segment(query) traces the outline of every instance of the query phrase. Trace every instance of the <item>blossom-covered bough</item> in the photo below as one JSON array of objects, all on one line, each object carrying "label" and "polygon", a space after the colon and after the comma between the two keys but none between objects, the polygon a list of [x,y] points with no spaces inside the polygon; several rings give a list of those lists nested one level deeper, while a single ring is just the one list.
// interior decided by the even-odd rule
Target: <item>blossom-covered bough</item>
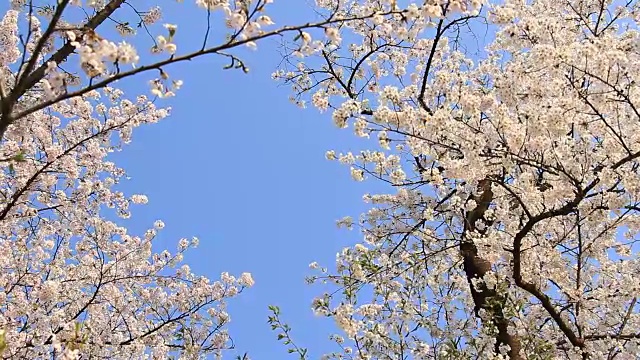
[{"label": "blossom-covered bough", "polygon": [[[334,337],[342,350],[328,355],[331,359],[636,359],[640,351],[640,247],[637,243],[640,226],[640,38],[637,28],[640,21],[640,4],[633,0],[508,0],[500,1],[430,0],[413,4],[390,0],[365,0],[353,5],[385,13],[405,4],[405,12],[390,17],[378,16],[341,27],[341,40],[304,52],[293,49],[274,77],[292,86],[295,100],[302,106],[308,100],[321,111],[330,110],[337,127],[352,127],[358,137],[377,137],[380,149],[344,153],[328,152],[326,158],[348,165],[355,180],[377,179],[392,185],[392,193],[364,196],[374,206],[358,221],[365,241],[338,254],[335,271],[313,265],[321,273],[310,279],[334,285],[336,290],[315,299],[315,311],[333,318],[345,334]],[[339,224],[352,226],[348,217]],[[328,9],[338,1],[325,1]]]},{"label": "blossom-covered bough", "polygon": [[[268,15],[270,0],[196,0],[203,18],[202,47],[185,52],[174,40],[179,26],[159,23],[162,16],[159,6],[140,10],[137,2],[122,0],[99,1],[61,0],[14,0],[0,22],[0,222],[0,357],[16,359],[196,359],[222,355],[223,350],[234,347],[225,325],[230,321],[225,302],[254,284],[248,272],[236,278],[224,272],[218,282],[193,274],[182,261],[184,251],[198,244],[198,239],[180,239],[176,251],[159,250],[151,245],[165,224],[158,220],[145,234],[131,234],[116,221],[130,216],[130,205],[147,203],[145,195],[124,195],[115,186],[126,177],[125,171],[106,158],[131,140],[133,128],[165,119],[171,110],[158,105],[156,99],[173,95],[182,82],[170,74],[171,64],[209,55],[229,58],[230,68],[249,69],[232,51],[241,46],[255,47],[257,41],[269,37],[290,35],[303,48],[309,45],[303,29],[317,29],[333,38],[344,21],[360,21],[374,15],[342,5],[322,14],[315,22],[277,27]],[[150,93],[127,97],[114,83],[145,73],[153,74]],[[384,17],[403,11],[395,8]]]}]

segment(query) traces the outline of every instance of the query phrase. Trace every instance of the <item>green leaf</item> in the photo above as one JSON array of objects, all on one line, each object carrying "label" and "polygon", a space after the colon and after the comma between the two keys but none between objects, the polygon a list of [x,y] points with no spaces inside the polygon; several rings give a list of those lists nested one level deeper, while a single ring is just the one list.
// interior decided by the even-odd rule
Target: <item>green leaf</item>
[{"label": "green leaf", "polygon": [[12,159],[13,160],[17,162],[21,162],[25,161],[25,153],[21,151],[21,152],[14,156]]},{"label": "green leaf", "polygon": [[6,341],[5,332],[4,330],[0,330],[0,353],[1,353],[5,350],[7,346]]}]

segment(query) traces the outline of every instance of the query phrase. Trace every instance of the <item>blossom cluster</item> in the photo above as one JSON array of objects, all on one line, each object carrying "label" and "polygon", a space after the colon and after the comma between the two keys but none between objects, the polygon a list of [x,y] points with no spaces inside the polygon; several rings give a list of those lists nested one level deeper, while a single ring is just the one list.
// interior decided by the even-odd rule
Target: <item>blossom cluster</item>
[{"label": "blossom cluster", "polygon": [[170,354],[181,354],[186,358],[199,358],[207,354],[218,354],[231,345],[225,326],[230,320],[225,302],[254,284],[250,273],[236,278],[224,272],[218,282],[192,273],[188,265],[182,263],[183,253],[198,245],[198,238],[180,240],[175,251],[157,251],[154,242],[165,225],[159,220],[143,234],[132,234],[114,220],[105,209],[122,218],[130,217],[131,205],[148,203],[147,197],[139,194],[128,196],[113,187],[126,177],[126,172],[106,157],[132,140],[132,130],[140,125],[156,123],[169,115],[170,109],[158,107],[144,95],[129,101],[119,89],[106,88],[54,104],[46,111],[38,111],[17,121],[7,132],[1,146],[0,196],[4,199],[0,209],[0,307],[0,327],[3,341],[2,356],[20,358],[46,358],[77,359],[91,357],[122,359],[165,358]]},{"label": "blossom cluster", "polygon": [[[376,8],[380,15],[350,23],[321,46],[299,48],[273,77],[291,86],[295,103],[305,107],[307,101],[321,112],[330,112],[335,125],[376,141],[375,148],[349,152],[327,151],[326,158],[347,165],[354,181],[379,180],[390,185],[389,193],[364,196],[371,207],[358,221],[364,241],[337,254],[335,271],[312,264],[319,272],[309,280],[332,284],[341,291],[326,293],[313,301],[316,312],[333,318],[344,334],[332,337],[342,350],[326,356],[330,358],[417,358],[542,359],[585,359],[636,358],[640,347],[638,233],[640,229],[640,122],[640,31],[640,8],[636,2],[583,0],[555,1],[551,0],[483,2],[429,1],[422,5],[409,5],[402,14],[384,15],[384,11],[399,6],[395,1],[357,1],[354,7]],[[495,37],[482,39],[487,24]],[[344,219],[338,225],[357,226]],[[325,1],[327,10],[336,3]]]}]

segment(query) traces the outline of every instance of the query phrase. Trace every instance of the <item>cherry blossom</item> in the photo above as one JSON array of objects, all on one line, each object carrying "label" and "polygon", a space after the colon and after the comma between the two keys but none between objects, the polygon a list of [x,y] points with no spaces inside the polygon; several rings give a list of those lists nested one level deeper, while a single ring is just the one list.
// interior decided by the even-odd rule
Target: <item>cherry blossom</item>
[{"label": "cherry blossom", "polygon": [[[142,194],[124,194],[114,188],[127,174],[105,156],[133,140],[133,128],[165,119],[171,112],[157,101],[177,94],[183,82],[169,70],[170,65],[208,55],[228,58],[227,69],[250,69],[233,51],[241,46],[256,49],[261,39],[284,37],[285,60],[272,77],[292,86],[291,101],[303,108],[310,105],[328,114],[336,127],[352,130],[357,137],[372,140],[372,148],[355,151],[328,150],[325,157],[348,167],[349,174],[356,182],[383,181],[391,191],[362,197],[371,207],[358,220],[346,215],[336,225],[361,231],[359,243],[339,251],[333,269],[312,263],[315,274],[307,280],[335,287],[312,301],[315,314],[331,317],[341,332],[330,337],[339,348],[324,358],[507,359],[635,359],[640,351],[639,248],[636,238],[640,229],[639,134],[640,6],[637,1],[569,0],[429,0],[419,3],[391,0],[316,0],[316,19],[296,25],[284,25],[270,12],[272,0],[195,0],[195,6],[208,15],[200,49],[185,49],[176,41],[181,25],[169,23],[159,6],[139,10],[123,0],[61,1],[12,0],[0,23],[0,195],[4,199],[0,208],[0,349],[2,356],[21,358],[165,358],[172,354],[194,359],[213,354],[219,356],[233,344],[225,327],[230,320],[225,303],[255,283],[251,274],[222,274],[217,282],[195,275],[182,261],[184,252],[198,244],[198,238],[179,238],[173,250],[154,251],[152,244],[165,225],[159,219],[143,234],[131,234],[105,213],[128,218],[132,207],[150,201]],[[149,83],[151,93],[126,97],[113,83],[144,73],[158,74]],[[294,344],[276,306],[268,322],[290,349],[305,359],[307,351]],[[103,29],[112,20],[116,36]],[[224,22],[211,25],[212,13]]]},{"label": "cherry blossom", "polygon": [[0,277],[0,327],[3,332],[3,357],[76,359],[91,357],[120,359],[164,358],[169,354],[180,354],[185,358],[199,358],[205,354],[219,354],[232,345],[224,326],[230,321],[225,311],[226,301],[254,284],[251,276],[245,273],[237,280],[224,273],[218,282],[193,274],[186,265],[180,265],[184,252],[197,244],[197,240],[182,239],[175,251],[154,252],[151,245],[165,224],[158,220],[145,234],[132,234],[105,215],[105,207],[121,218],[129,218],[132,204],[144,204],[148,201],[145,195],[127,196],[113,188],[127,176],[123,169],[106,160],[106,156],[132,140],[132,128],[145,124],[155,123],[167,117],[170,109],[157,107],[148,97],[140,96],[134,101],[128,100],[122,91],[106,87],[101,92],[93,91],[52,105],[49,111],[40,110],[21,119],[7,130],[2,145],[3,170],[0,176],[0,194],[4,200],[0,212],[0,261],[3,271]]},{"label": "cherry blossom", "polygon": [[[338,252],[333,270],[312,264],[317,273],[309,279],[334,287],[313,302],[315,313],[333,318],[341,333],[332,337],[339,349],[325,357],[339,359],[635,359],[640,352],[639,217],[640,97],[640,61],[638,24],[640,11],[638,2],[586,0],[486,1],[434,0],[408,5],[402,14],[383,15],[401,4],[392,0],[366,0],[349,3],[361,12],[377,11],[380,15],[343,24],[339,33],[326,29],[324,38],[314,32],[307,36],[323,43],[291,52],[273,77],[291,86],[294,102],[309,102],[321,112],[329,111],[336,126],[373,140],[372,149],[339,154],[339,149],[328,151],[326,157],[346,165],[354,181],[380,181],[389,184],[389,193],[365,195],[372,208],[360,216],[361,243]],[[318,5],[329,9],[338,2],[317,1]]]}]

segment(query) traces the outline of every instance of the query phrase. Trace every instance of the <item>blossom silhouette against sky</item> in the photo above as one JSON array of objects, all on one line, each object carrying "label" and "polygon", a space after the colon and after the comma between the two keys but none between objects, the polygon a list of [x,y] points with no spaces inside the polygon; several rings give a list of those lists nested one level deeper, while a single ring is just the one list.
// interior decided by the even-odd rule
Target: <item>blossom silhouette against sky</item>
[{"label": "blossom silhouette against sky", "polygon": [[[257,51],[243,50],[243,58],[251,71],[246,75],[239,70],[221,70],[227,64],[221,59],[203,58],[169,67],[168,71],[183,80],[184,84],[176,97],[160,101],[173,107],[170,118],[153,126],[138,128],[133,142],[113,157],[114,161],[126,169],[131,179],[120,186],[125,193],[143,193],[149,197],[148,205],[132,208],[132,217],[123,223],[133,232],[143,232],[159,218],[166,224],[155,246],[173,248],[179,238],[196,236],[201,240],[198,249],[187,253],[184,260],[196,274],[217,278],[223,270],[233,274],[251,272],[257,284],[229,304],[231,319],[229,329],[239,353],[248,352],[253,359],[273,359],[287,356],[286,347],[280,344],[266,322],[270,304],[281,306],[283,319],[293,327],[293,337],[299,345],[309,347],[311,357],[336,349],[326,337],[336,330],[332,320],[324,320],[313,315],[310,302],[323,290],[316,285],[305,285],[305,276],[312,274],[308,267],[313,261],[331,265],[338,250],[361,239],[356,231],[348,232],[335,226],[337,220],[347,215],[357,217],[367,205],[362,202],[362,194],[383,186],[375,183],[359,184],[351,181],[348,168],[325,159],[325,152],[338,144],[341,151],[357,150],[362,142],[349,132],[339,131],[332,122],[330,113],[320,114],[312,108],[302,111],[288,100],[291,91],[270,78],[281,59],[278,39],[269,39],[259,44]],[[205,20],[201,11],[189,4],[168,4],[162,9],[166,15],[175,9],[183,19],[193,15],[198,21],[178,21],[177,42],[181,47],[198,47]],[[277,24],[298,23],[311,14],[307,3],[275,4],[270,15]],[[148,85],[137,77],[118,85],[129,94],[148,92]]]}]

